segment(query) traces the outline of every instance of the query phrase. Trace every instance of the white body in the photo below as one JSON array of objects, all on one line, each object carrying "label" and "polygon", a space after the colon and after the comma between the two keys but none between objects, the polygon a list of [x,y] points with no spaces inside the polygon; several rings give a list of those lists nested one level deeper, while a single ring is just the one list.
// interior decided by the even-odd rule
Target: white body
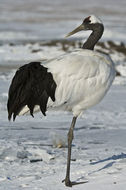
[{"label": "white body", "polygon": [[[109,56],[91,50],[87,50],[79,49],[70,53],[62,55],[55,59],[45,64],[42,65],[47,68],[48,68],[48,72],[51,72],[55,81],[57,85],[55,95],[55,102],[53,102],[49,97],[48,103],[47,105],[48,109],[64,110],[68,111],[72,111],[74,116],[79,116],[85,110],[95,105],[102,100],[112,83],[115,76],[115,72],[114,65],[112,61]],[[27,106],[25,106],[25,108],[20,112],[20,116],[28,111],[29,111]],[[35,111],[37,110],[38,112],[38,110],[37,106]]]}]

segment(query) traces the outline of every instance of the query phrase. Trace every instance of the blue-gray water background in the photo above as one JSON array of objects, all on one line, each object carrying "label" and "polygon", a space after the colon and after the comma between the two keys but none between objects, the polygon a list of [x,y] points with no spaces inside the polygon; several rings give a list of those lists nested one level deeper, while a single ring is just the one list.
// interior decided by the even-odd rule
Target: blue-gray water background
[{"label": "blue-gray water background", "polygon": [[37,39],[41,39],[41,40],[62,38],[64,35],[76,26],[81,23],[84,18],[90,14],[94,14],[101,18],[105,26],[106,32],[104,36],[106,39],[126,42],[125,34],[126,28],[126,1],[124,0],[75,0],[15,0],[0,0],[0,40],[5,41],[8,39],[30,39],[28,40]]}]

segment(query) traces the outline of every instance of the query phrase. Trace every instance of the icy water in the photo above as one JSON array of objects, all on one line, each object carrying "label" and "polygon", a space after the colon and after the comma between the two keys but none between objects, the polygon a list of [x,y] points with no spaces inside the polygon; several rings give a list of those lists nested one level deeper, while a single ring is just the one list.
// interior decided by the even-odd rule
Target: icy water
[{"label": "icy water", "polygon": [[[101,51],[110,55],[114,62],[117,71],[117,75],[112,87],[107,95],[101,103],[95,107],[87,111],[82,117],[78,119],[74,136],[71,173],[72,180],[79,182],[88,181],[88,183],[75,186],[74,189],[84,189],[95,190],[99,189],[106,190],[125,190],[126,184],[126,104],[126,7],[126,0],[110,0],[105,2],[104,0],[53,0],[0,0],[0,190],[64,190],[64,184],[61,183],[65,176],[67,149],[67,133],[72,118],[71,114],[59,112],[55,113],[49,112],[45,118],[39,113],[33,118],[29,116],[17,117],[16,122],[8,122],[7,117],[7,108],[6,108],[8,93],[8,89],[13,76],[17,68],[22,65],[31,61],[37,60],[46,61],[71,50],[80,47],[85,39],[90,34],[82,32],[67,40],[64,40],[64,35],[81,23],[85,16],[94,14],[101,18],[105,26],[105,32],[100,42],[96,47],[96,51]],[[57,148],[61,145],[61,149]]]},{"label": "icy water", "polygon": [[104,37],[106,38],[119,40],[126,41],[125,35],[126,27],[126,0],[110,0],[105,2],[104,0],[88,0],[90,1],[82,0],[53,0],[55,1],[49,0],[26,0],[28,1],[22,0],[0,0],[0,38],[2,41],[8,39],[41,39],[43,40],[48,39],[52,39],[61,38],[73,28],[78,24],[80,24],[85,17],[91,14],[94,14],[100,17],[105,25],[106,30]]}]

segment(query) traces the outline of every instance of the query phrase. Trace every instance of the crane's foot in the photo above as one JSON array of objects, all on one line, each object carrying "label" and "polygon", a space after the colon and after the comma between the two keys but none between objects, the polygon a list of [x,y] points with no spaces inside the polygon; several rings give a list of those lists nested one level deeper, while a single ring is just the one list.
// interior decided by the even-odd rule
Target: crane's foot
[{"label": "crane's foot", "polygon": [[72,183],[68,178],[64,178],[66,179],[62,180],[62,183],[65,182],[65,185],[69,187],[72,187],[73,184]]},{"label": "crane's foot", "polygon": [[76,185],[87,183],[88,181],[88,180],[80,182],[76,182],[74,181],[72,182],[68,179],[70,178],[65,178],[62,182],[62,183],[65,182],[65,185],[69,187],[73,187],[71,186]]}]

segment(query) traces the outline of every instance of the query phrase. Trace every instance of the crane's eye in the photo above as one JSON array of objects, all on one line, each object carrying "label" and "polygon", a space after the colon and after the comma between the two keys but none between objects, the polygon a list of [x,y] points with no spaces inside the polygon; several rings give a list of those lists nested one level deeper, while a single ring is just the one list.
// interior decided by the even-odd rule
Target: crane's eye
[{"label": "crane's eye", "polygon": [[86,18],[85,18],[83,22],[84,24],[88,24],[91,23],[90,16]]}]

